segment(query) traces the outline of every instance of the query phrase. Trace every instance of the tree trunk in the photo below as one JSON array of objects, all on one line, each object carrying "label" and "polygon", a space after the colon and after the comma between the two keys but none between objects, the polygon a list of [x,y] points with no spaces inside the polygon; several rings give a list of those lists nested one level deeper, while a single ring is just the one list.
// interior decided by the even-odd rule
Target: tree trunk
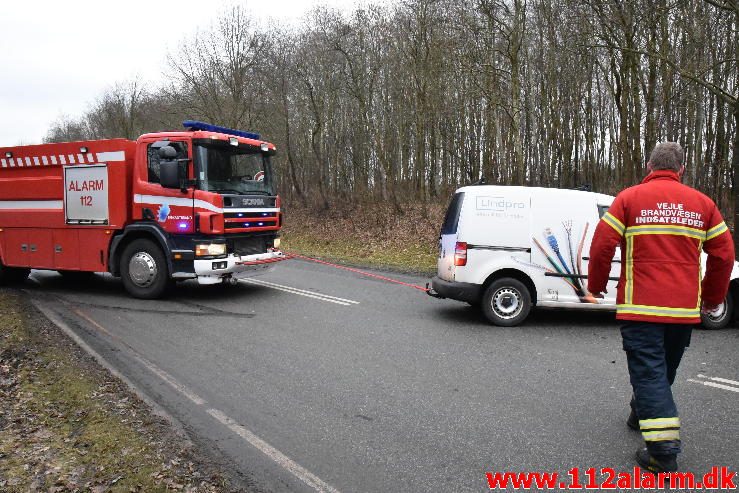
[{"label": "tree trunk", "polygon": [[739,238],[737,234],[739,230],[739,200],[737,200],[737,188],[739,185],[739,99],[738,97],[733,106],[734,128],[732,167],[732,193],[734,201],[734,235],[735,257],[739,252]]}]

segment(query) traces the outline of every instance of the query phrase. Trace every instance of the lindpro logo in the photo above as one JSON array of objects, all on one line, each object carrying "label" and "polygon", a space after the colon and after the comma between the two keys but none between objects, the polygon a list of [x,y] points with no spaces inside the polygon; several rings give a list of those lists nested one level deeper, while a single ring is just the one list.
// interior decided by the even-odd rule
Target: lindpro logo
[{"label": "lindpro logo", "polygon": [[507,199],[504,197],[476,197],[476,209],[481,210],[503,212],[511,210],[523,210],[526,206],[524,202],[514,201]]}]

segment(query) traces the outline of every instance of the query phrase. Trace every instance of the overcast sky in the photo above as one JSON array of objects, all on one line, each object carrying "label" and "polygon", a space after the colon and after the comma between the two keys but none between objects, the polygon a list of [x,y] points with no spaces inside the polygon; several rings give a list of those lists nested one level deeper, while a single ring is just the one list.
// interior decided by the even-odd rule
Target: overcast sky
[{"label": "overcast sky", "polygon": [[127,0],[123,2],[104,0],[3,0],[0,9],[0,146],[40,143],[51,124],[63,115],[79,117],[103,91],[117,83],[139,78],[144,81],[155,83],[160,80],[168,49],[174,52],[181,41],[199,29],[207,29],[218,16],[233,4],[245,4],[258,22],[299,23],[306,12],[316,5],[327,5],[349,10],[356,4],[356,0],[251,0],[239,2],[232,0]]}]

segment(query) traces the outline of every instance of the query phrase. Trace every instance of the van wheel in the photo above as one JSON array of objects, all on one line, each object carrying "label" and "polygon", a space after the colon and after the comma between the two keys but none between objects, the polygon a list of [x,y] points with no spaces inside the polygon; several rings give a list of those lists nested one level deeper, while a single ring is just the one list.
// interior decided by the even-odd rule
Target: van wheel
[{"label": "van wheel", "polygon": [[125,289],[134,297],[144,299],[155,299],[161,297],[170,285],[169,274],[165,256],[157,244],[147,239],[137,239],[132,242],[124,249],[121,261],[121,276]]},{"label": "van wheel", "polygon": [[5,285],[18,284],[23,282],[27,278],[30,273],[30,269],[26,268],[22,268],[5,266],[0,258],[0,285]]},{"label": "van wheel", "polygon": [[521,282],[516,279],[510,278],[502,278],[495,281],[488,287],[483,296],[482,305],[483,312],[487,319],[492,323],[499,326],[516,326],[523,322],[527,317],[531,309],[531,296],[527,287]]},{"label": "van wheel", "polygon": [[701,314],[701,324],[702,328],[712,330],[725,328],[728,325],[732,318],[733,310],[733,301],[731,293],[728,292],[720,311],[715,315]]}]

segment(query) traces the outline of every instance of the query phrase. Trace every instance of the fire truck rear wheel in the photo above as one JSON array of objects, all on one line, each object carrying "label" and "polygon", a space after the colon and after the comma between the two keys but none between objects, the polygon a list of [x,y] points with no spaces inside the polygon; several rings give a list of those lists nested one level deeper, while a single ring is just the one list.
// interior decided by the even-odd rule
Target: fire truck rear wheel
[{"label": "fire truck rear wheel", "polygon": [[170,285],[168,269],[164,254],[157,244],[147,239],[138,239],[130,243],[123,251],[121,263],[121,276],[125,288],[133,297],[145,299],[155,299],[161,297],[166,291]]},{"label": "fire truck rear wheel", "polygon": [[0,259],[0,285],[5,285],[21,283],[27,278],[30,273],[30,269],[26,268],[10,267],[4,265]]},{"label": "fire truck rear wheel", "polygon": [[483,295],[482,304],[483,313],[490,322],[496,325],[509,327],[518,325],[526,319],[531,309],[531,296],[527,287],[519,280],[512,278],[502,278],[492,282]]}]

